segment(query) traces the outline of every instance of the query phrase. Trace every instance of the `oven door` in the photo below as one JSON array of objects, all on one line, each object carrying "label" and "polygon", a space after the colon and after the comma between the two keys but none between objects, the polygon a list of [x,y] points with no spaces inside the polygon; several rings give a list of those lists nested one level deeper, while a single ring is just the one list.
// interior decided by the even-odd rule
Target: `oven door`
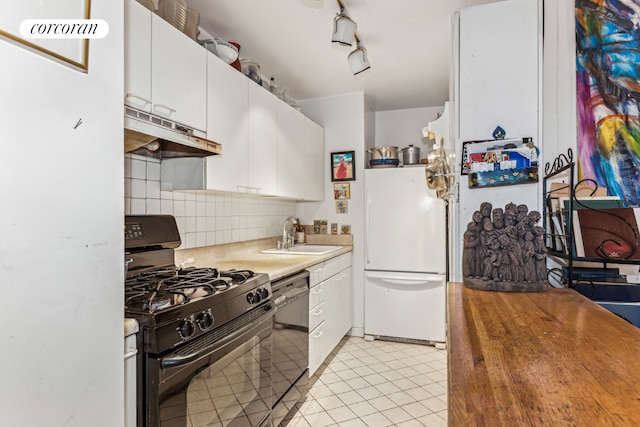
[{"label": "oven door", "polygon": [[175,352],[150,360],[147,378],[147,417],[148,427],[250,426],[262,426],[269,422],[272,405],[271,354],[274,311],[269,303],[242,316],[185,345]]}]

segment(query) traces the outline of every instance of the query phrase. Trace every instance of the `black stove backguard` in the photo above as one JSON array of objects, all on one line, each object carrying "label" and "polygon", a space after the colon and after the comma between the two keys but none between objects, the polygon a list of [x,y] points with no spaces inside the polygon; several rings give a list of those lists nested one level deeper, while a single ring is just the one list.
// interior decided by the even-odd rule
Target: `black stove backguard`
[{"label": "black stove backguard", "polygon": [[181,240],[177,224],[174,217],[170,215],[130,215],[125,217],[125,257],[133,260],[128,267],[128,276],[154,269],[165,267],[174,268],[174,249],[180,246]]}]

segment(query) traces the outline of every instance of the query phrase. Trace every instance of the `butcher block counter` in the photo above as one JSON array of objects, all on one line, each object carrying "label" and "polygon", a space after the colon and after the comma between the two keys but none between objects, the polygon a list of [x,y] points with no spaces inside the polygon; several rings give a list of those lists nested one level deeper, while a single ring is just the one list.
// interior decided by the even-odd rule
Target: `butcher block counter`
[{"label": "butcher block counter", "polygon": [[509,293],[467,289],[460,283],[448,283],[448,418],[450,426],[589,426],[640,426],[640,330],[571,289],[554,289],[538,293]]}]

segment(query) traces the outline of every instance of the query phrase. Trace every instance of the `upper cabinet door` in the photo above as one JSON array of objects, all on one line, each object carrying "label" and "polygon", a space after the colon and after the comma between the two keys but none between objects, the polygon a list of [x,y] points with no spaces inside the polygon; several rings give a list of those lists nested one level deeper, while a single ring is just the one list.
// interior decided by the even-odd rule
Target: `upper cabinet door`
[{"label": "upper cabinet door", "polygon": [[305,116],[304,121],[304,127],[305,133],[301,156],[304,164],[303,179],[305,186],[303,193],[303,200],[320,201],[324,200],[325,162],[326,158],[324,150],[324,131],[322,127]]},{"label": "upper cabinet door", "polygon": [[124,68],[125,104],[138,109],[151,112],[151,26],[152,12],[147,9],[135,0],[125,0],[124,35],[125,40],[124,47]]},{"label": "upper cabinet door", "polygon": [[207,157],[207,188],[224,191],[237,191],[244,192],[248,190],[249,128],[248,117],[249,110],[248,103],[249,84],[253,83],[244,75],[211,53],[207,53],[207,138],[223,144],[222,155]]},{"label": "upper cabinet door", "polygon": [[249,153],[248,157],[249,167],[249,187],[255,189],[257,193],[265,195],[278,195],[278,175],[277,170],[278,166],[277,143],[277,104],[279,100],[273,94],[256,84],[249,84]]},{"label": "upper cabinet door", "polygon": [[304,117],[301,113],[284,102],[278,100],[277,116],[278,132],[277,146],[278,158],[278,195],[302,200],[305,186],[304,178],[305,160],[303,156],[304,134]]},{"label": "upper cabinet door", "polygon": [[151,56],[152,68],[152,96],[153,106],[151,112],[177,122],[206,133],[207,123],[206,107],[207,61],[207,51],[197,43],[155,14],[152,14],[152,52]]}]

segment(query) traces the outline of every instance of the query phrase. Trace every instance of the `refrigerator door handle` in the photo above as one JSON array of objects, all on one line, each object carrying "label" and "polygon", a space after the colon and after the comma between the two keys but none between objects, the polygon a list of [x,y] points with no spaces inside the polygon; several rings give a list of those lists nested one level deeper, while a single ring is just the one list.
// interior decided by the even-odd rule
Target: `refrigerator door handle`
[{"label": "refrigerator door handle", "polygon": [[373,272],[367,272],[366,275],[367,278],[378,280],[382,282],[390,284],[403,285],[414,285],[420,283],[426,284],[429,283],[441,283],[443,279],[442,275],[422,275],[414,277],[399,276],[389,275],[388,273],[384,274],[377,274]]},{"label": "refrigerator door handle", "polygon": [[406,282],[407,283],[418,282],[416,283],[427,282],[438,282],[442,279],[436,278],[411,278],[391,276],[382,276],[378,277],[374,276],[368,276],[377,279],[384,281],[402,283]]}]

